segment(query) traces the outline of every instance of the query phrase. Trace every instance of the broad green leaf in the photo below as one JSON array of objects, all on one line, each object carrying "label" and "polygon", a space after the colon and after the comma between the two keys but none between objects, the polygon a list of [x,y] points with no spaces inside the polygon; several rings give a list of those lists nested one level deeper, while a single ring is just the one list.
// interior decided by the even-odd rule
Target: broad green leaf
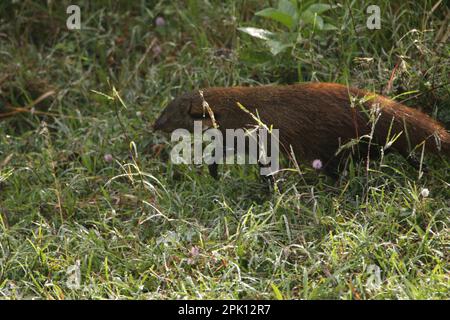
[{"label": "broad green leaf", "polygon": [[295,21],[293,17],[286,13],[276,9],[272,8],[268,8],[262,10],[255,13],[255,15],[264,17],[269,18],[278,22],[282,23],[282,24],[290,29],[294,26]]},{"label": "broad green leaf", "polygon": [[293,27],[295,27],[298,23],[298,14],[297,1],[295,0],[290,0],[292,1],[286,0],[280,0],[278,4],[278,7],[279,11],[283,12],[291,17],[293,22]]},{"label": "broad green leaf", "polygon": [[306,10],[302,13],[301,18],[301,20],[305,22],[305,23],[312,24],[317,26],[317,29],[322,30],[324,25],[324,22],[322,18],[316,14],[310,11]]},{"label": "broad green leaf", "polygon": [[338,28],[336,26],[329,23],[324,23],[322,30],[327,30],[325,31],[332,30],[338,30]]},{"label": "broad green leaf", "polygon": [[248,27],[240,27],[242,28],[238,28],[238,30],[248,34],[256,38],[265,40],[269,40],[269,38],[273,36],[273,33],[267,30],[258,28]]},{"label": "broad green leaf", "polygon": [[305,23],[314,23],[314,14],[310,11],[306,10],[301,13],[300,20],[304,22]]},{"label": "broad green leaf", "polygon": [[332,8],[333,8],[333,6],[328,4],[322,4],[318,3],[320,4],[312,4],[312,5],[308,7],[307,11],[311,11],[309,12],[320,14]]},{"label": "broad green leaf", "polygon": [[315,20],[315,24],[319,30],[323,30],[324,24],[323,18],[317,15],[316,14]]},{"label": "broad green leaf", "polygon": [[287,48],[292,47],[292,44],[287,43],[283,43],[279,41],[275,40],[266,40],[266,42],[269,47],[271,52],[274,56],[286,50]]},{"label": "broad green leaf", "polygon": [[292,1],[286,0],[280,0],[278,3],[278,10],[289,15],[293,18],[297,15],[297,8],[293,3]]}]

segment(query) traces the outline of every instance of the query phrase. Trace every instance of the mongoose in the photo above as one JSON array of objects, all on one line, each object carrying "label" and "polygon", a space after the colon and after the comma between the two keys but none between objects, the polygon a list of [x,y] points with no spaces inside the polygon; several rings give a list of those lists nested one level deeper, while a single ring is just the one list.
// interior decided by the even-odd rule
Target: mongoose
[{"label": "mongoose", "polygon": [[[411,153],[415,147],[420,153],[424,142],[426,152],[450,156],[450,135],[443,126],[421,111],[406,106],[385,97],[363,90],[334,83],[305,83],[290,85],[247,87],[219,87],[203,89],[203,98],[197,90],[184,94],[173,100],[165,109],[154,124],[154,130],[170,132],[178,128],[184,128],[192,132],[194,120],[201,120],[208,126],[212,125],[209,113],[204,110],[203,100],[208,101],[220,130],[253,127],[257,122],[249,113],[257,115],[264,124],[279,129],[280,150],[289,156],[291,148],[299,164],[307,160],[310,165],[316,158],[320,160],[326,173],[330,175],[338,174],[341,161],[356,150],[360,157],[365,157],[370,149],[370,155],[380,153],[381,147],[386,151],[395,150],[414,163]],[[358,139],[363,142],[349,148],[340,148],[354,139]],[[248,112],[236,105],[238,102],[246,108]]]}]

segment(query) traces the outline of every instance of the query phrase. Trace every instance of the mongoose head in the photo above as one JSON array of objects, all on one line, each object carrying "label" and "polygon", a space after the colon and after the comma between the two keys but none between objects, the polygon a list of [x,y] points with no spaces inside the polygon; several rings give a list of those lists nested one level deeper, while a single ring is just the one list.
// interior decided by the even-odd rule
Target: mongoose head
[{"label": "mongoose head", "polygon": [[186,129],[193,133],[194,125],[194,121],[202,121],[204,127],[211,127],[211,121],[206,110],[203,112],[201,96],[198,91],[194,91],[178,96],[167,105],[153,125],[153,129],[156,131],[158,130],[169,133],[177,129]]}]

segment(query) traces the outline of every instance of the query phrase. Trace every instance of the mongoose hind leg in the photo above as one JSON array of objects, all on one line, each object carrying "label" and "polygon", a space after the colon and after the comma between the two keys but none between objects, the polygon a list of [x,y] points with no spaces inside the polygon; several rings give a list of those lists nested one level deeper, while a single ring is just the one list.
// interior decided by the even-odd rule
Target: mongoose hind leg
[{"label": "mongoose hind leg", "polygon": [[428,167],[422,162],[414,155],[409,155],[411,156],[407,156],[406,159],[409,165],[410,165],[418,171],[423,171],[424,173],[428,173],[429,171]]},{"label": "mongoose hind leg", "polygon": [[216,180],[219,180],[218,171],[218,165],[217,163],[213,163],[213,164],[208,165],[209,174]]},{"label": "mongoose hind leg", "polygon": [[[208,165],[208,168],[210,176],[212,176],[215,180],[219,180],[218,171],[218,165],[215,161],[214,163]],[[212,153],[213,158],[215,155],[215,149]]]},{"label": "mongoose hind leg", "polygon": [[[422,170],[421,171],[428,174],[429,170],[425,163],[421,162],[420,158],[418,158],[417,154],[413,152],[410,153],[406,151],[396,150],[394,151],[396,151],[403,156],[410,166],[418,171]],[[387,154],[387,152],[384,153]]]}]

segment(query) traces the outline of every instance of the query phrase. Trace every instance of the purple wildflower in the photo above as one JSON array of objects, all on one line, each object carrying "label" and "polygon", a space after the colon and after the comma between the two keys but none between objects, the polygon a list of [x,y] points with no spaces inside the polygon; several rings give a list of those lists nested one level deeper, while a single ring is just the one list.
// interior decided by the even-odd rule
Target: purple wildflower
[{"label": "purple wildflower", "polygon": [[105,154],[104,157],[104,161],[108,163],[112,162],[113,160],[113,156],[110,154]]},{"label": "purple wildflower", "polygon": [[315,159],[312,163],[312,167],[317,170],[320,170],[322,167],[322,161],[319,159]]},{"label": "purple wildflower", "polygon": [[156,26],[159,27],[163,27],[166,23],[164,18],[160,16],[158,16],[155,21]]}]

